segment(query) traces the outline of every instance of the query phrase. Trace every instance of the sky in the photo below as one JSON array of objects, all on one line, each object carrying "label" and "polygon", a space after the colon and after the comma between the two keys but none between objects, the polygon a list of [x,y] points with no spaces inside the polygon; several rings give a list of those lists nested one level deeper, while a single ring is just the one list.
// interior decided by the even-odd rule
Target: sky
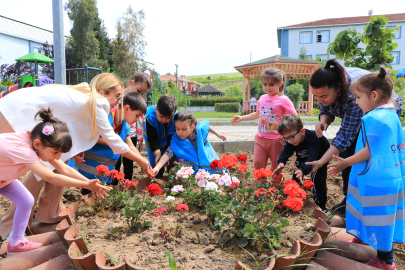
[{"label": "sky", "polygon": [[[389,1],[389,4],[384,4],[379,0],[359,1],[348,0],[332,1],[296,1],[252,0],[246,1],[236,0],[172,1],[153,0],[149,1],[129,0],[98,0],[99,17],[105,22],[110,38],[116,35],[115,26],[117,21],[130,5],[136,11],[143,9],[146,17],[145,41],[147,41],[145,61],[153,63],[156,70],[161,74],[174,73],[178,63],[178,73],[185,76],[235,72],[234,67],[250,62],[250,56],[252,52],[252,62],[281,53],[277,42],[277,27],[330,18],[365,16],[371,8],[374,15],[400,13],[405,12],[405,5],[401,5],[401,0]],[[7,1],[1,0],[0,15],[40,27],[45,29],[52,30],[52,0],[36,0],[35,4],[30,0]],[[70,35],[71,24],[64,10],[64,27],[66,35]]]}]

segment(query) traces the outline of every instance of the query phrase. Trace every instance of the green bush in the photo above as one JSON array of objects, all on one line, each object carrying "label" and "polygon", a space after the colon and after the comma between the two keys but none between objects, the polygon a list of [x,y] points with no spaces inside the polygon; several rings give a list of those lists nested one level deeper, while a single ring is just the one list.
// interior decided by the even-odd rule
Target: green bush
[{"label": "green bush", "polygon": [[205,97],[191,98],[189,104],[189,106],[215,106],[216,103],[227,103],[236,102],[241,104],[242,100],[242,98],[240,97],[228,97],[224,96],[222,97],[218,96],[214,96],[212,97]]},{"label": "green bush", "polygon": [[235,102],[231,103],[216,103],[214,107],[215,111],[218,112],[239,112],[239,103]]},{"label": "green bush", "polygon": [[305,91],[302,85],[298,83],[294,83],[296,84],[290,85],[287,89],[287,94],[286,94],[290,99],[294,105],[295,109],[299,109],[300,102],[301,102]]}]

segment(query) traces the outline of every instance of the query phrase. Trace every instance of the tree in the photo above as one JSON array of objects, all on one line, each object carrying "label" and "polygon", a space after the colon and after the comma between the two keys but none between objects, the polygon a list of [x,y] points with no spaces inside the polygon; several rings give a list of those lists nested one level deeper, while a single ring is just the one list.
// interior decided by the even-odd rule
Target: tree
[{"label": "tree", "polygon": [[299,55],[299,59],[307,60],[305,59],[309,58],[307,56],[308,51],[306,50],[304,46],[303,45],[300,49]]},{"label": "tree", "polygon": [[242,98],[242,94],[241,87],[236,85],[235,86],[231,86],[230,88],[225,89],[225,95],[228,96],[238,97]]},{"label": "tree", "polygon": [[[342,31],[338,34],[333,42],[329,46],[327,52],[336,56],[340,59],[344,60],[345,66],[362,68],[368,70],[376,70],[382,65],[388,65],[388,67],[392,69],[391,65],[393,58],[391,51],[395,50],[398,45],[391,40],[395,37],[394,32],[395,30],[391,28],[384,28],[388,23],[388,19],[383,15],[372,17],[365,28],[363,34],[361,34],[355,29],[351,29],[351,27],[347,30]],[[361,42],[367,45],[365,49],[361,48],[358,46]]]},{"label": "tree", "polygon": [[[4,82],[4,80],[8,80],[14,83],[14,84],[17,83],[17,63],[13,63],[15,64],[7,65],[9,64],[4,64],[0,66],[0,77]],[[21,77],[27,75],[34,75],[32,74],[33,68],[33,64],[28,63],[20,62],[20,75]]]},{"label": "tree", "polygon": [[286,94],[290,99],[294,105],[295,109],[299,109],[299,105],[302,100],[303,96],[305,91],[301,84],[297,83],[294,84],[289,86],[287,90],[287,94]]}]

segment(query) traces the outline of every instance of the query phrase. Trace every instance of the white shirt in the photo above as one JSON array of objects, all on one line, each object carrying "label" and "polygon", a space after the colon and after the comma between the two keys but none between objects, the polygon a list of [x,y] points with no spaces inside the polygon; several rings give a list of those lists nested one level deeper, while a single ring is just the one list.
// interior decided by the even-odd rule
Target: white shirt
[{"label": "white shirt", "polygon": [[[84,120],[84,114],[83,107],[89,96],[73,89],[65,87],[50,85],[51,86],[36,87],[21,89],[11,93],[0,100],[0,111],[16,133],[31,131],[40,120],[40,118],[34,119],[36,113],[42,108],[50,108],[54,116],[67,124],[72,140],[72,149],[67,153],[61,154],[61,160],[65,162],[72,157],[93,147],[97,141],[93,136],[89,114]],[[108,115],[110,111],[110,105],[106,98],[97,98],[97,132],[113,150],[114,154],[120,154],[128,152],[130,150],[128,146],[113,130],[108,120]],[[51,169],[55,169],[47,162],[43,163]],[[36,176],[38,181],[41,179]]]},{"label": "white shirt", "polygon": [[[254,97],[252,97],[250,101],[256,101],[258,100]],[[255,103],[251,102],[251,106],[254,106],[254,104]]]}]

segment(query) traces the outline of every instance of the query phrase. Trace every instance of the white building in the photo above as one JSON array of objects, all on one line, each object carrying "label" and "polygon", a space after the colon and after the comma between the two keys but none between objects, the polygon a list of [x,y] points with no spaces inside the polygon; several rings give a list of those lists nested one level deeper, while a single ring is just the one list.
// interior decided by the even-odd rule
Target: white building
[{"label": "white building", "polygon": [[[307,51],[307,56],[314,59],[320,56],[323,60],[335,57],[326,53],[329,45],[335,38],[337,34],[343,30],[347,30],[349,27],[357,29],[362,35],[364,28],[370,20],[370,16],[360,16],[358,17],[334,18],[309,22],[277,28],[278,40],[278,45],[281,50],[281,55],[298,58],[300,50],[303,46]],[[393,14],[385,15],[388,19],[388,27],[394,27],[399,26],[399,31],[395,32],[396,38],[392,41],[398,44],[396,50],[391,52],[394,58],[392,66],[395,71],[405,65],[405,12],[398,14]],[[360,47],[366,47],[361,42]]]}]

